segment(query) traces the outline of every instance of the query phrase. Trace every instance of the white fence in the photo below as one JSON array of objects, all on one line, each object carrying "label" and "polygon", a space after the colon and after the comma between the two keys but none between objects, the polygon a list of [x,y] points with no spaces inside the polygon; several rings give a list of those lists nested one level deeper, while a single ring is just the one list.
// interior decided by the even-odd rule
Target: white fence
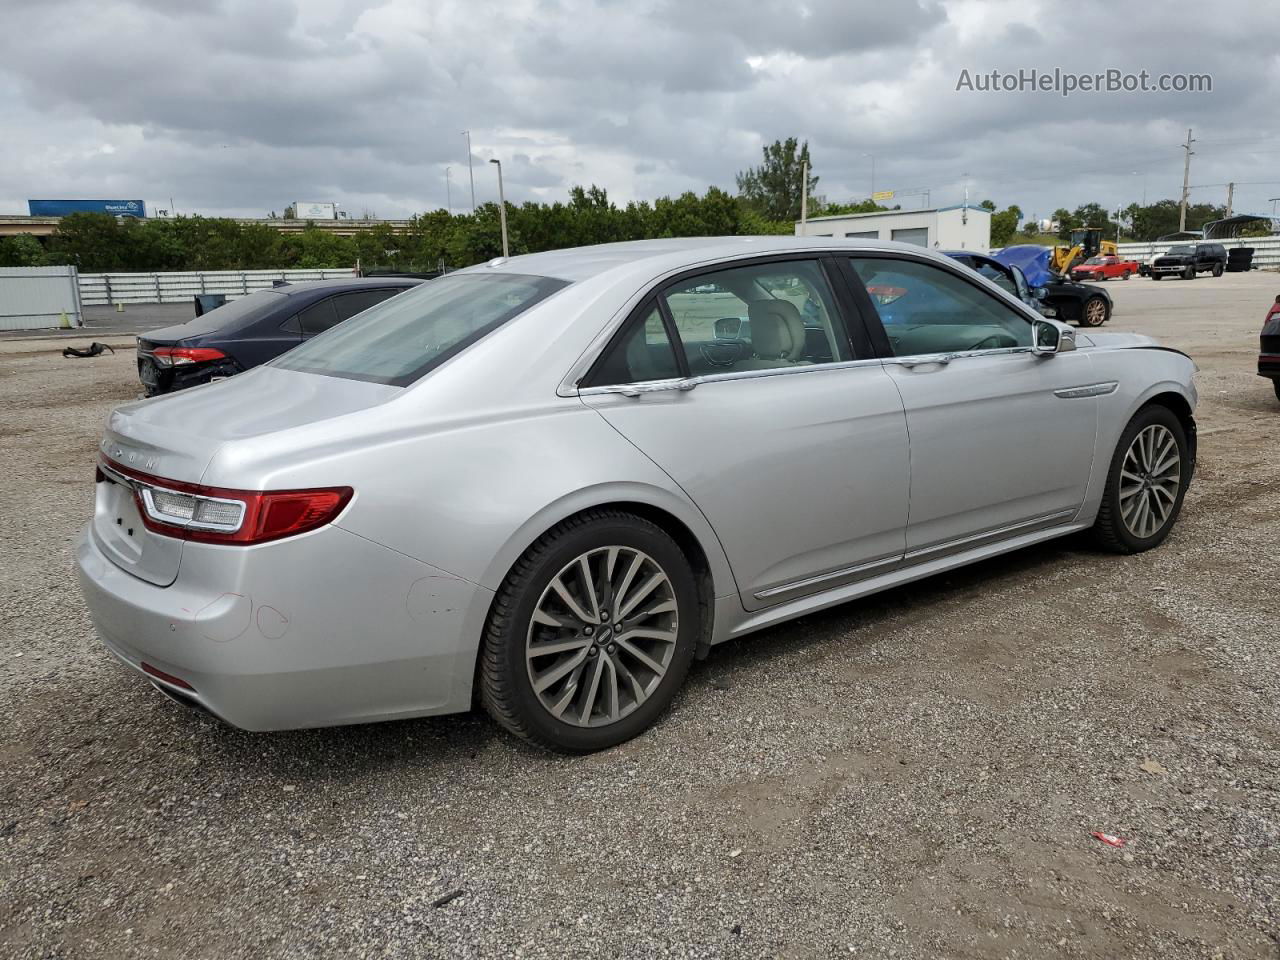
[{"label": "white fence", "polygon": [[71,266],[0,268],[0,330],[18,330],[69,327],[82,326],[81,306],[76,267]]},{"label": "white fence", "polygon": [[[1229,250],[1234,247],[1253,247],[1254,251],[1252,263],[1254,268],[1269,269],[1280,269],[1280,237],[1262,237],[1260,238],[1243,238],[1208,241],[1220,243]],[[1119,254],[1146,262],[1166,252],[1170,247],[1181,244],[1195,244],[1195,240],[1148,243],[1123,243],[1118,246]]]},{"label": "white fence", "polygon": [[229,300],[271,287],[274,281],[283,280],[291,282],[352,277],[356,272],[352,269],[313,269],[307,270],[207,271],[200,272],[81,274],[79,280],[80,298],[85,305],[108,305],[134,303],[189,302],[197,294],[225,294]]}]

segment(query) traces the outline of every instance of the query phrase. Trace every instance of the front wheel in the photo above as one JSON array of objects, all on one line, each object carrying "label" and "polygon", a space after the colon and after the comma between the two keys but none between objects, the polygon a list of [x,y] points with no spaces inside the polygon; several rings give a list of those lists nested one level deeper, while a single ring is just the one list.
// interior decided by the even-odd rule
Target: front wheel
[{"label": "front wheel", "polygon": [[1176,415],[1165,406],[1151,405],[1139,411],[1124,430],[1112,458],[1101,505],[1093,530],[1096,539],[1105,548],[1121,553],[1137,553],[1157,546],[1166,538],[1178,516],[1190,478],[1191,466],[1185,432]]},{"label": "front wheel", "polygon": [[687,559],[669,535],[647,520],[620,511],[596,510],[562,522],[538,540],[517,563],[495,596],[481,653],[481,699],[489,713],[507,730],[546,748],[566,752],[588,752],[612,747],[641,733],[667,708],[688,673],[701,627],[695,576]]},{"label": "front wheel", "polygon": [[1195,279],[1196,273],[1194,266],[1189,266],[1183,271],[1182,278],[1186,280],[1191,280]]},{"label": "front wheel", "polygon": [[1105,323],[1109,315],[1107,304],[1101,295],[1090,298],[1085,304],[1081,316],[1081,325],[1088,327],[1097,327]]},{"label": "front wheel", "polygon": [[1150,279],[1154,281],[1158,281],[1162,279],[1162,275],[1158,273],[1150,273]]}]

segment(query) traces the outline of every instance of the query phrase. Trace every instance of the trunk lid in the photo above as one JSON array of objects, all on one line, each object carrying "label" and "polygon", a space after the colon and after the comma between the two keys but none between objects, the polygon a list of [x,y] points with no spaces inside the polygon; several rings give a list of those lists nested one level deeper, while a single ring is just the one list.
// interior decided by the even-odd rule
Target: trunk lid
[{"label": "trunk lid", "polygon": [[[199,484],[217,450],[226,442],[277,432],[373,407],[403,394],[402,388],[283,370],[266,365],[227,380],[121,406],[111,413],[100,447],[102,454],[122,467],[158,478]],[[127,477],[116,476],[97,483],[93,529],[96,543],[117,566],[151,583],[166,587],[177,578],[184,540],[151,532],[144,526]]]}]

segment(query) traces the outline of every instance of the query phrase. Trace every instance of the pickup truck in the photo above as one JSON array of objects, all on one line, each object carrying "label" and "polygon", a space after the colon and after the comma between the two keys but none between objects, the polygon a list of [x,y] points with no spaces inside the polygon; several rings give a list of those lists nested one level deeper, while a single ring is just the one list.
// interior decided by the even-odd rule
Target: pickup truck
[{"label": "pickup truck", "polygon": [[1125,280],[1139,272],[1139,263],[1135,260],[1114,256],[1095,256],[1071,268],[1070,279],[1079,281],[1118,278]]}]

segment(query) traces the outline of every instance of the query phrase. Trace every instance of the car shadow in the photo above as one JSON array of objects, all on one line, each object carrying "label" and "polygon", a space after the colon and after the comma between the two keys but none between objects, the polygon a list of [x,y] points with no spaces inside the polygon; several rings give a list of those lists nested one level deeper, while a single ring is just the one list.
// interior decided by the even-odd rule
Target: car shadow
[{"label": "car shadow", "polygon": [[[179,712],[175,705],[157,703],[156,710],[174,711],[174,723],[196,740],[207,763],[221,761],[232,768],[289,781],[356,782],[389,775],[456,776],[458,770],[515,760],[540,767],[579,762],[584,758],[546,752],[506,733],[479,708],[462,714],[266,734],[241,731],[194,711]],[[696,661],[674,707],[706,688],[722,689],[730,675],[769,669],[771,664],[800,652],[839,645],[848,650],[874,641],[876,629],[902,614],[925,613],[935,605],[1002,582],[1039,577],[1073,553],[1092,549],[1084,540],[1074,537],[1019,550],[818,612],[714,647],[706,660]]]}]

